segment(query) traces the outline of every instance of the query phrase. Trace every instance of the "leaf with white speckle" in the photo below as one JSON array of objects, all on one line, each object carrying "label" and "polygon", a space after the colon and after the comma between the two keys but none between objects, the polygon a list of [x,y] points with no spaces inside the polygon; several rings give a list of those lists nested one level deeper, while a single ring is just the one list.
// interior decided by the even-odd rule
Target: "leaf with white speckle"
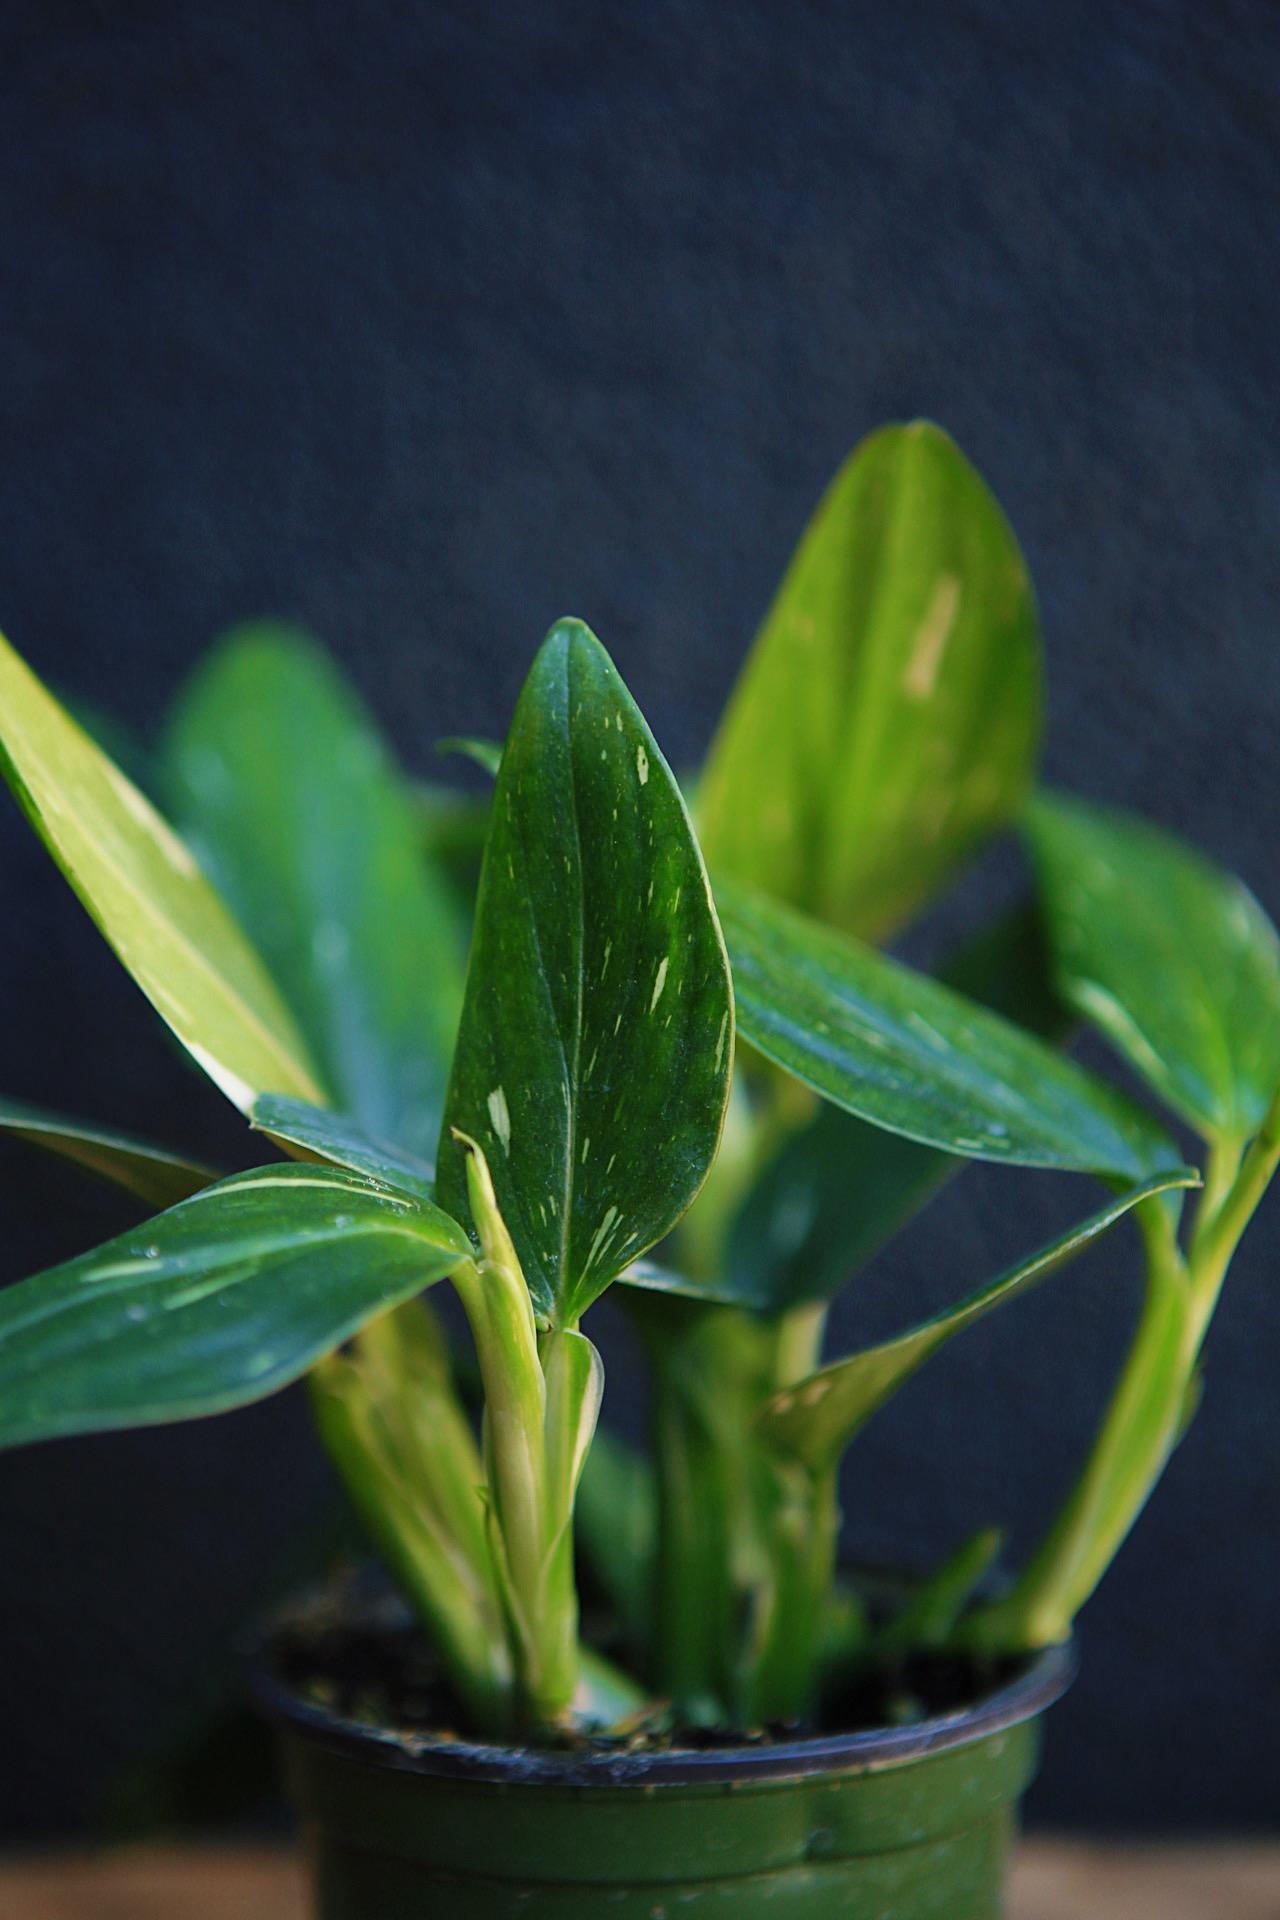
[{"label": "leaf with white speckle", "polygon": [[453,1269],[471,1250],[465,1232],[436,1206],[387,1192],[360,1175],[330,1167],[277,1165],[233,1176],[85,1255],[0,1292],[0,1446],[214,1414],[263,1398],[295,1379],[372,1317],[415,1295]]},{"label": "leaf with white speckle", "polygon": [[996,1013],[875,951],[742,886],[717,878],[716,893],[732,963],[740,1031],[761,1052],[847,1112],[913,1140],[969,1157],[1138,1180],[1179,1167],[1182,1157],[1155,1119],[1117,1090]]},{"label": "leaf with white speckle", "polygon": [[467,1218],[464,1157],[452,1129],[479,1140],[538,1312],[549,1320],[572,1321],[616,1275],[667,1233],[700,1188],[719,1141],[732,1058],[732,1005],[727,963],[699,851],[678,788],[647,726],[599,642],[580,622],[559,622],[541,648],[520,699],[497,777],[462,1020],[438,1157],[440,1198]]}]

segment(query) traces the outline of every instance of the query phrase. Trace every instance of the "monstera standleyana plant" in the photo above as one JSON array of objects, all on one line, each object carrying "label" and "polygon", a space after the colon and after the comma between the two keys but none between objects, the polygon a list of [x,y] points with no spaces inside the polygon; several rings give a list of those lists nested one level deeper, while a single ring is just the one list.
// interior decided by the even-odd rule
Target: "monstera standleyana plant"
[{"label": "monstera standleyana plant", "polygon": [[[172,1152],[9,1101],[2,1126],[130,1189],[143,1217],[136,1230],[0,1294],[0,1439],[5,1444],[215,1414],[307,1377],[321,1434],[382,1556],[426,1628],[470,1732],[566,1740],[646,1714],[744,1728],[813,1718],[827,1677],[943,1647],[976,1660],[1060,1641],[1122,1541],[1190,1418],[1206,1329],[1232,1252],[1280,1156],[1280,961],[1273,927],[1244,887],[1154,827],[1033,785],[1041,706],[1037,613],[1024,562],[997,504],[946,435],[921,424],[882,430],[857,449],[824,498],[777,593],[688,801],[605,648],[578,620],[557,622],[535,655],[504,744],[462,743],[495,775],[491,801],[456,804],[406,781],[332,664],[304,639],[276,628],[238,631],[216,648],[180,699],[135,786],[6,646],[0,656],[0,757],[13,792],[106,938],[183,1047],[249,1122],[260,1165],[226,1176]],[[1027,1291],[1131,1215],[1147,1270],[1145,1304],[1111,1401],[1075,1488],[1027,1565],[996,1589],[984,1583],[1000,1535],[980,1533],[893,1608],[869,1608],[837,1580],[837,1472],[846,1449],[904,1381],[972,1323]],[[970,1160],[1057,1170],[1079,1190],[1078,1225],[993,1280],[959,1273],[949,1309],[851,1355],[824,1351],[828,1302]],[[992,835],[1012,823],[1027,837],[1035,895],[926,978],[880,951]],[[650,1373],[651,1447],[642,1455],[596,1429],[604,1382],[590,1312],[613,1285],[624,1290]],[[1141,1082],[1205,1144],[1198,1173],[1154,1114],[1062,1052],[1072,1014],[1097,1027]],[[576,1530],[620,1623],[610,1662],[581,1644],[576,1579]],[[427,1291],[444,1282],[461,1299],[471,1352],[454,1356]],[[466,830],[484,844],[473,901],[465,897]]]}]

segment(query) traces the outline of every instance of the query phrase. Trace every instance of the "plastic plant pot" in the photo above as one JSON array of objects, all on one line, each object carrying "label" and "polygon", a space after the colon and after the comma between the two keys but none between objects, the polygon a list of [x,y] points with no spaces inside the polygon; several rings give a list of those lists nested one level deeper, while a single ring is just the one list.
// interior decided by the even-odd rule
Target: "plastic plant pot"
[{"label": "plastic plant pot", "polygon": [[1002,1913],[1006,1868],[1021,1797],[1038,1768],[1041,1715],[1067,1688],[1075,1667],[1071,1647],[1056,1647],[1030,1659],[1013,1678],[966,1708],[907,1726],[728,1748],[570,1752],[476,1744],[450,1737],[387,1730],[334,1713],[277,1677],[269,1634],[255,1661],[258,1696],[281,1732],[291,1789],[302,1817],[318,1920],[677,1920],[686,1915],[781,1920],[994,1920]]}]

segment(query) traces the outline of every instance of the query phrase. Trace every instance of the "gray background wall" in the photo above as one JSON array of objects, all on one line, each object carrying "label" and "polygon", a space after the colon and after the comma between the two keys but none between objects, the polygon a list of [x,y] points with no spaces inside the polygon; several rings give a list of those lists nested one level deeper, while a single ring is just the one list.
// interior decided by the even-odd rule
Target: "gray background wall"
[{"label": "gray background wall", "polygon": [[[606,639],[676,761],[695,757],[806,512],[851,441],[885,418],[927,412],[948,425],[998,490],[1023,538],[1043,600],[1051,679],[1050,775],[1188,830],[1280,907],[1273,806],[1280,468],[1275,317],[1280,15],[1268,5],[1023,6],[581,5],[55,5],[45,1],[0,18],[0,620],[48,678],[146,726],[219,626],[258,611],[299,616],[331,644],[416,768],[440,733],[501,730],[530,649],[554,614],[580,611]],[[296,1395],[213,1425],[67,1444],[0,1459],[0,1686],[6,1718],[0,1823],[28,1836],[88,1819],[108,1781],[197,1703],[210,1662],[324,1502],[326,1481]],[[1035,1813],[1043,1821],[1136,1827],[1275,1825],[1278,1793],[1280,1205],[1271,1206],[1232,1275],[1199,1423],[1086,1624],[1085,1677],[1056,1715]],[[1132,1249],[1117,1242],[1068,1279],[962,1342],[865,1437],[846,1486],[851,1539],[869,1554],[941,1546],[993,1516],[1025,1547],[1081,1444],[1135,1305]],[[170,1050],[10,806],[0,810],[2,1087],[235,1158],[241,1131]],[[840,1334],[864,1337],[982,1277],[1062,1214],[1061,1188],[1024,1175],[968,1175],[841,1308]],[[27,1273],[124,1223],[116,1203],[9,1147],[2,1152],[4,1277]],[[1009,884],[999,861],[972,898]]]}]

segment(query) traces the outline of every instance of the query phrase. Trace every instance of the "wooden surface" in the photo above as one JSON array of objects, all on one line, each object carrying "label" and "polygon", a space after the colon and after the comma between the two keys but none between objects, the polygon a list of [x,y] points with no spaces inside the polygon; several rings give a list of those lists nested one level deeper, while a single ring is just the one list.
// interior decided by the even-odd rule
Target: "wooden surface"
[{"label": "wooden surface", "polygon": [[[1280,1920],[1280,1847],[1122,1848],[1038,1841],[1023,1847],[1016,1866],[1009,1920]],[[0,1863],[0,1920],[307,1920],[301,1876],[295,1861],[279,1854],[139,1851],[100,1858]]]}]

